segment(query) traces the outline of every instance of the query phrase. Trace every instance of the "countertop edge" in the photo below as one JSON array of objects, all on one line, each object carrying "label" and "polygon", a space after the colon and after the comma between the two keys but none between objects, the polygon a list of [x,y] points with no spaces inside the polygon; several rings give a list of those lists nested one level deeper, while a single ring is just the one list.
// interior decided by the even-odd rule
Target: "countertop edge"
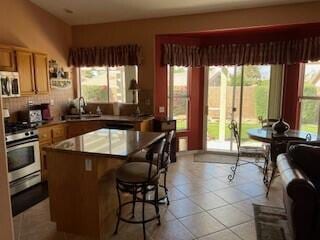
[{"label": "countertop edge", "polygon": [[126,117],[133,117],[131,116],[119,116],[124,118],[122,119],[113,119],[109,117],[115,117],[114,115],[103,115],[100,117],[84,119],[63,120],[56,120],[50,121],[41,125],[37,126],[38,129],[41,128],[49,127],[61,124],[70,123],[84,122],[93,121],[120,122],[125,123],[132,122],[136,123],[148,120],[152,120],[156,117],[152,116],[141,117],[136,119],[123,119]]},{"label": "countertop edge", "polygon": [[[64,152],[75,153],[91,155],[97,156],[101,156],[109,158],[115,158],[126,159],[132,155],[144,149],[161,139],[165,137],[165,133],[161,132],[157,132],[160,134],[158,136],[151,140],[146,143],[138,148],[134,151],[126,156],[120,155],[116,155],[104,153],[91,152],[85,151],[72,150],[68,149],[64,149],[54,148],[54,146],[61,143],[65,141],[71,140],[75,138],[80,137],[84,135],[89,134],[96,131],[94,131],[84,134],[71,138],[64,140],[58,143],[49,145],[44,147],[44,151],[51,152]],[[95,130],[98,131],[100,130]]]}]

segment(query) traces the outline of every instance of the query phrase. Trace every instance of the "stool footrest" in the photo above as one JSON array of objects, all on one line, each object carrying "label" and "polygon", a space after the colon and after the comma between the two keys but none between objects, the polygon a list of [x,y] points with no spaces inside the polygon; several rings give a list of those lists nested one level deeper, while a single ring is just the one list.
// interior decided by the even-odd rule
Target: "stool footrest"
[{"label": "stool footrest", "polygon": [[[134,220],[122,217],[123,216],[119,216],[119,208],[117,210],[117,215],[120,219],[120,220],[128,223],[137,224],[146,223],[154,220],[159,218],[160,216],[160,214],[156,214],[156,215],[150,218],[143,220],[145,221],[139,220]],[[121,208],[127,205],[132,204],[133,204],[133,201],[130,201],[123,203],[119,206]],[[149,200],[145,201],[144,202],[144,203],[152,205],[156,205],[151,201],[147,201]],[[140,202],[142,203],[143,201],[139,199],[138,199],[134,202]]]}]

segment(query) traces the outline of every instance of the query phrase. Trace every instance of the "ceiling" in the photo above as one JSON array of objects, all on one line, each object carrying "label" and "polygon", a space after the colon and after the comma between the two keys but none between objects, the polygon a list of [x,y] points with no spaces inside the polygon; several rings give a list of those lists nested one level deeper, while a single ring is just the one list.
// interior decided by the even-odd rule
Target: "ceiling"
[{"label": "ceiling", "polygon": [[[101,23],[109,22],[130,20],[172,16],[212,12],[236,9],[259,7],[284,4],[288,4],[304,2],[311,2],[315,0],[159,0],[76,0],[30,0],[30,1],[71,25],[75,25]],[[73,11],[71,14],[69,10]]]}]

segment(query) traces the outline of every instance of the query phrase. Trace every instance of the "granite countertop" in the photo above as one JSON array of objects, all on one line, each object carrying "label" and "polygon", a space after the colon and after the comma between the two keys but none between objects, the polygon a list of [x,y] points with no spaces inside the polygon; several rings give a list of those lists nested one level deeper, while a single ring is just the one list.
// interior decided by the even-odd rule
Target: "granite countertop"
[{"label": "granite countertop", "polygon": [[55,120],[49,121],[38,126],[38,128],[51,126],[64,123],[77,122],[96,121],[103,121],[118,122],[122,122],[126,123],[127,122],[131,122],[135,123],[140,122],[147,120],[151,120],[155,118],[152,116],[137,116],[139,117],[131,116],[124,116],[106,115],[102,115],[98,117],[83,118],[81,119]]},{"label": "granite countertop", "polygon": [[83,153],[90,154],[94,154],[103,155],[107,157],[127,158],[129,156],[147,147],[165,136],[165,133],[151,132],[145,132],[122,130],[104,128],[72,138],[68,139],[57,144],[54,144],[45,148],[46,151],[62,151]]}]

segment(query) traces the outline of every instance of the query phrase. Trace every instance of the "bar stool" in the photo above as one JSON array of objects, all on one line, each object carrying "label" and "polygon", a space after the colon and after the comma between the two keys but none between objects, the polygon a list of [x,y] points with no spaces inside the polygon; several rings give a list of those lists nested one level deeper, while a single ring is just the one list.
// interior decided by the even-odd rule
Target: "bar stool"
[{"label": "bar stool", "polygon": [[[172,130],[167,133],[164,149],[164,153],[160,164],[160,174],[163,174],[163,182],[158,186],[164,189],[165,193],[165,195],[161,198],[159,198],[159,202],[162,203],[165,199],[168,206],[170,203],[168,193],[167,182],[167,178],[168,168],[171,161],[170,157],[171,155],[171,150],[172,142],[175,132],[176,131]],[[128,161],[131,162],[145,162],[148,157],[148,150],[143,150],[133,155]],[[154,159],[153,162],[155,164],[156,159]]]},{"label": "bar stool", "polygon": [[[152,145],[148,151],[147,157],[146,161],[142,162],[130,162],[125,164],[116,171],[116,186],[119,204],[119,207],[117,213],[117,223],[116,228],[114,234],[117,234],[120,221],[135,224],[143,224],[143,229],[144,239],[146,239],[145,223],[158,219],[158,224],[161,225],[159,210],[158,189],[160,173],[160,165],[163,154],[165,142],[165,139],[163,139]],[[150,204],[154,206],[156,214],[152,218],[145,219],[145,204]],[[133,219],[135,215],[135,208],[136,202],[142,202],[142,219],[141,221]],[[122,207],[132,204],[132,218],[128,219],[122,216],[121,217]],[[126,193],[132,195],[132,200],[122,203],[120,193]],[[146,196],[150,191],[154,191],[155,195],[154,200],[147,200]],[[142,195],[142,199],[136,197],[138,193]]]}]

